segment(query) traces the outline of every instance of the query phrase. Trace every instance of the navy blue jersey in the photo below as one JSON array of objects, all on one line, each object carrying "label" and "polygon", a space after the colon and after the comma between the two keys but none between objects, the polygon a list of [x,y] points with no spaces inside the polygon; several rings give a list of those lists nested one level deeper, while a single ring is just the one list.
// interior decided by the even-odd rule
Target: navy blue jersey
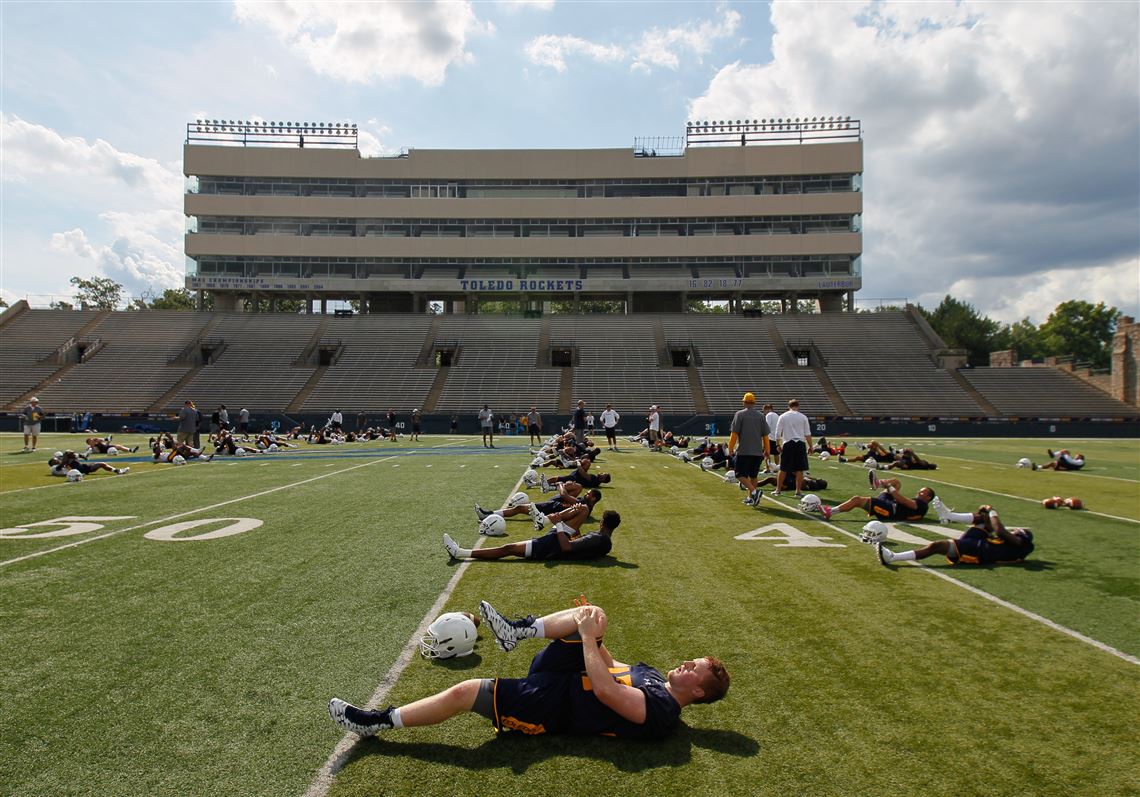
[{"label": "navy blue jersey", "polygon": [[867,513],[879,520],[900,521],[916,521],[924,518],[928,508],[927,502],[917,498],[913,499],[917,507],[913,510],[894,500],[889,492],[885,492],[871,500],[867,508]]},{"label": "navy blue jersey", "polygon": [[538,560],[557,559],[585,560],[602,557],[609,553],[612,548],[612,542],[610,536],[597,531],[570,540],[571,550],[563,552],[558,544],[557,531],[551,531],[541,537],[536,538],[531,541],[531,552],[529,558]]},{"label": "navy blue jersey", "polygon": [[949,559],[954,564],[979,564],[984,565],[1008,562],[1016,562],[1025,559],[1034,549],[1033,543],[1027,540],[1020,544],[1006,542],[999,537],[991,538],[984,528],[971,527],[956,542],[959,556],[957,560]]},{"label": "navy blue jersey", "polygon": [[528,734],[557,733],[579,735],[603,735],[637,739],[660,739],[668,735],[679,723],[681,707],[666,689],[666,679],[659,671],[642,663],[636,665],[610,668],[611,676],[620,682],[644,692],[646,704],[646,718],[643,724],[630,722],[599,701],[585,672],[581,640],[576,636],[553,641],[536,656],[527,677],[522,679],[496,679],[494,696],[495,726],[500,729],[521,731]]}]

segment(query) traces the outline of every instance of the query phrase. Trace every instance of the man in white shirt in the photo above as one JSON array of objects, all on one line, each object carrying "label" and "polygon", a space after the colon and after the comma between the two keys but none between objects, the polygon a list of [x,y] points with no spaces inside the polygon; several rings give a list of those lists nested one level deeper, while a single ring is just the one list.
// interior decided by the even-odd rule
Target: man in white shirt
[{"label": "man in white shirt", "polygon": [[653,404],[650,408],[648,418],[648,431],[650,447],[656,451],[661,434],[661,420],[658,406]]},{"label": "man in white shirt", "polygon": [[493,434],[494,430],[493,423],[493,413],[489,409],[488,405],[484,404],[482,409],[478,412],[478,417],[480,424],[484,447],[494,448],[493,441]]},{"label": "man in white shirt", "polygon": [[802,495],[804,473],[808,468],[808,451],[812,444],[809,419],[799,411],[799,400],[793,399],[788,402],[789,410],[779,416],[776,434],[781,446],[780,463],[780,470],[774,495],[780,495],[788,473],[794,474],[797,498]]},{"label": "man in white shirt", "polygon": [[617,424],[620,419],[620,414],[612,408],[612,404],[607,404],[605,410],[600,414],[600,419],[606,434],[608,446],[609,450],[617,451],[616,434],[617,428]]},{"label": "man in white shirt", "polygon": [[[775,438],[779,415],[775,412],[772,403],[766,403],[763,408],[765,415],[765,420],[772,436]],[[779,458],[779,449],[777,445],[772,445],[764,461],[764,468],[766,472],[772,472],[774,464],[778,470]]]}]

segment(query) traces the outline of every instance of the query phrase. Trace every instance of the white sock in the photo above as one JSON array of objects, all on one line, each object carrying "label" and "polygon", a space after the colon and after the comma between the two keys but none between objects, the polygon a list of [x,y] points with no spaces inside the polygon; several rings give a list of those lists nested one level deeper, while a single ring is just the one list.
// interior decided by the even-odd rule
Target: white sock
[{"label": "white sock", "polygon": [[401,708],[394,708],[390,713],[390,717],[394,728],[402,728],[404,727],[401,716]]},{"label": "white sock", "polygon": [[526,541],[524,548],[524,558],[530,558],[532,554],[532,541]]},{"label": "white sock", "polygon": [[909,551],[895,552],[892,561],[911,561],[916,560],[916,550],[907,550]]},{"label": "white sock", "polygon": [[973,523],[973,513],[957,512],[953,512],[951,511],[946,514],[947,519],[953,522],[960,523]]},{"label": "white sock", "polygon": [[505,520],[505,514],[504,516],[503,510],[496,510],[491,513],[492,515],[496,515],[504,518]]},{"label": "white sock", "polygon": [[534,637],[539,638],[545,638],[544,627],[544,622],[542,618],[537,618],[530,627],[534,629]]},{"label": "white sock", "polygon": [[457,553],[459,557],[468,559],[472,558],[472,549],[461,548],[457,548]]}]

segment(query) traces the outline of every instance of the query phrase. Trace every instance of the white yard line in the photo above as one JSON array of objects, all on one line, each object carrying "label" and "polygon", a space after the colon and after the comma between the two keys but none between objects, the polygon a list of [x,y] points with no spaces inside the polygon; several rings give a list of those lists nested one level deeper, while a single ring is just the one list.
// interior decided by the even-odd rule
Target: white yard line
[{"label": "white yard line", "polygon": [[[404,671],[413,660],[421,638],[449,600],[463,575],[472,561],[468,560],[461,563],[443,590],[429,609],[393,664],[384,676],[365,705],[366,708],[375,708],[383,702]],[[355,733],[345,733],[315,776],[304,797],[325,797],[331,787],[338,772],[347,762],[360,739]],[[509,494],[516,492],[522,484],[521,476]],[[480,548],[485,538],[481,535],[474,548]]]},{"label": "white yard line", "polygon": [[[1092,472],[1087,472],[1087,470],[1098,470],[1094,467],[1079,471],[1061,471],[1069,475],[1119,481],[1131,484],[1140,484],[1140,480],[1103,475]],[[1017,465],[1007,465],[1003,463],[989,462],[975,458],[956,457],[939,453],[937,456],[941,459],[948,459],[957,461],[970,462],[976,465],[987,465],[998,468],[1013,468]]]},{"label": "white yard line", "polygon": [[389,460],[395,457],[391,456],[351,466],[342,470],[335,471],[288,484],[275,487],[248,495],[178,513],[118,530],[108,532],[63,545],[29,554],[0,562],[0,567],[2,567],[121,534],[127,532],[167,522],[190,515],[212,510],[233,504],[260,497],[284,490],[291,489],[305,484]]},{"label": "white yard line", "polygon": [[[971,490],[1018,500],[1040,505],[1040,500],[1022,496],[1004,493],[979,487],[943,481],[924,476],[917,475],[912,471],[881,471],[887,473],[907,476],[911,478],[956,488]],[[1140,524],[1140,519],[1123,517],[1086,509],[1078,511],[1078,514],[1088,514],[1135,524]],[[858,467],[860,463],[848,463],[852,467]]]},{"label": "white yard line", "polygon": [[[917,567],[928,573],[966,590],[982,598],[1086,644],[1135,665],[1140,665],[1140,659],[1042,616],[959,580],[947,574],[916,561],[901,563]],[[763,497],[782,507],[798,511],[804,516],[848,537],[858,540],[858,535],[814,515],[802,512],[797,505],[788,504],[773,497],[769,494],[762,493]]]}]

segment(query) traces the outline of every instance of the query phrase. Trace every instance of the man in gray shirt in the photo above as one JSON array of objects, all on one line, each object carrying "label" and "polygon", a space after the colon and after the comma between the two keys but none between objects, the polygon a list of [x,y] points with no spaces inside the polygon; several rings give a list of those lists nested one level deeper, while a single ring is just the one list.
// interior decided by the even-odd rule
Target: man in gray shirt
[{"label": "man in gray shirt", "polygon": [[178,443],[190,445],[197,430],[199,414],[191,400],[186,400],[178,415],[177,440]]},{"label": "man in gray shirt", "polygon": [[735,456],[734,465],[737,479],[750,492],[743,503],[756,506],[759,502],[759,490],[757,479],[762,461],[768,456],[770,444],[770,431],[763,413],[755,405],[755,395],[751,392],[746,392],[742,398],[743,408],[736,413],[731,424],[728,451],[730,457]]},{"label": "man in gray shirt", "polygon": [[487,404],[484,404],[482,409],[478,412],[478,419],[480,424],[484,447],[494,448],[493,441],[494,428],[493,427],[493,413],[489,408]]},{"label": "man in gray shirt", "polygon": [[528,430],[530,435],[531,444],[541,444],[542,430],[542,420],[541,415],[533,405],[526,417]]},{"label": "man in gray shirt", "polygon": [[38,398],[32,397],[28,405],[22,410],[22,418],[24,441],[24,452],[32,452],[36,450],[38,440],[41,430],[41,422],[44,414],[39,404]]}]

